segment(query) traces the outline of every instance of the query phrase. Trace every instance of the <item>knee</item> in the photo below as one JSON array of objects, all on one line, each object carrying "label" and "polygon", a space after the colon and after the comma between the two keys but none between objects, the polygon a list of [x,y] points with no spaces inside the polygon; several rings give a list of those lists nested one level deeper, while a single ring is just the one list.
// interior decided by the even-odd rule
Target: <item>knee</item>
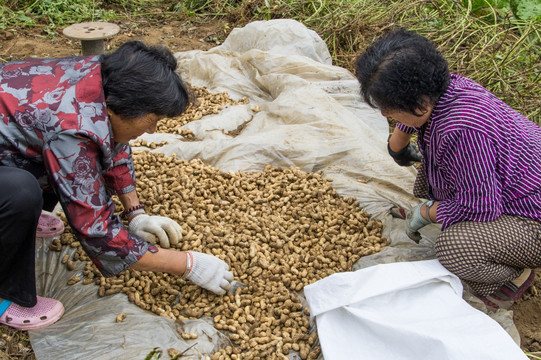
[{"label": "knee", "polygon": [[450,271],[456,274],[462,274],[477,270],[484,265],[487,261],[486,253],[475,236],[470,233],[464,231],[460,224],[456,224],[443,231],[438,237],[435,244],[435,251],[438,261],[446,268]]},{"label": "knee", "polygon": [[434,248],[436,257],[438,260],[444,267],[453,272],[457,267],[460,260],[457,255],[454,242],[450,238],[446,237],[439,236],[436,241]]},{"label": "knee", "polygon": [[38,208],[41,210],[43,200],[42,197],[42,191],[36,178],[30,172],[20,169],[14,168],[10,168],[3,172],[3,177],[1,175],[2,191],[4,206],[8,206],[15,213],[24,214],[30,209],[34,209]]}]

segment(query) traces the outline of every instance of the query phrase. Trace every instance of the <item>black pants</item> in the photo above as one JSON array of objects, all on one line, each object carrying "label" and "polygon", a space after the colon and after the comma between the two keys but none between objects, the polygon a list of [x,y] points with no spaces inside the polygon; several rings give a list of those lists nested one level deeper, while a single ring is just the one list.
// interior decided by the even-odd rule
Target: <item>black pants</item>
[{"label": "black pants", "polygon": [[[30,173],[22,169],[0,166],[0,252],[1,256],[0,267],[0,298],[10,300],[19,305],[30,308],[36,304],[35,261],[35,250],[36,232],[38,221],[44,202],[43,193],[35,177]],[[49,208],[54,201],[48,199]]]}]

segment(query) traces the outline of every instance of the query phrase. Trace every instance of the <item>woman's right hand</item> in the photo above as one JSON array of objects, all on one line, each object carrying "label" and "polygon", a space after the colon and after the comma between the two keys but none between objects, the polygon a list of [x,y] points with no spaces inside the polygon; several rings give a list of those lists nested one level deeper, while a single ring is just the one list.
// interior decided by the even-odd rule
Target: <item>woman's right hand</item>
[{"label": "woman's right hand", "polygon": [[226,294],[224,293],[231,288],[231,283],[233,280],[233,275],[229,270],[228,264],[214,256],[203,253],[191,251],[186,252],[187,260],[186,270],[183,276],[183,278],[191,281],[201,287],[220,295]]}]

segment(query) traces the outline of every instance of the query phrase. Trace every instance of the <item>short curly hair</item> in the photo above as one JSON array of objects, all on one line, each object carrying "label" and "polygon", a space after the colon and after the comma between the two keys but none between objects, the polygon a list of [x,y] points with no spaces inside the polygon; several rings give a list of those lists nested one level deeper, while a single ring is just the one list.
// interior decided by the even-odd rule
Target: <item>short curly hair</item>
[{"label": "short curly hair", "polygon": [[102,80],[107,106],[124,119],[132,119],[151,113],[162,116],[173,117],[178,116],[184,112],[189,104],[189,95],[185,85],[177,72],[177,61],[169,49],[163,46],[149,46],[139,41],[130,41],[122,44],[116,51],[100,56]]},{"label": "short curly hair", "polygon": [[372,107],[387,111],[403,111],[418,115],[419,111],[426,109],[426,105],[435,105],[440,97],[448,88],[450,75],[447,62],[431,41],[424,37],[408,30],[400,28],[381,37],[372,43],[356,60],[356,74],[361,86],[361,94],[365,102]]}]

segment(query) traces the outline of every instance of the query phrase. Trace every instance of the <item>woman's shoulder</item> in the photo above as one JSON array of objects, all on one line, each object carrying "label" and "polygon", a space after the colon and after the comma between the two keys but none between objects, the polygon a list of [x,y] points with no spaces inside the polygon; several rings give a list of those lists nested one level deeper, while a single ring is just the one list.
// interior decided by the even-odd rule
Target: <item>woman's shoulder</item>
[{"label": "woman's shoulder", "polygon": [[24,89],[27,98],[31,99],[33,104],[41,103],[48,104],[51,109],[58,108],[60,102],[67,103],[73,103],[65,97],[73,97],[76,102],[80,98],[84,102],[98,98],[103,91],[102,86],[99,57],[95,56],[88,57],[72,57],[49,59],[32,58],[3,64],[0,68],[0,81],[5,92],[19,92]]},{"label": "woman's shoulder", "polygon": [[83,72],[100,65],[99,56],[71,56],[73,57],[53,58],[29,58],[5,63],[0,65],[0,70],[2,71],[2,75],[11,75],[19,77],[33,77],[47,75],[58,75],[64,73],[71,74],[72,71],[79,72]]},{"label": "woman's shoulder", "polygon": [[434,112],[434,116],[441,125],[446,127],[459,128],[477,129],[481,131],[491,128],[495,126],[499,127],[523,116],[481,85],[474,81],[464,76],[452,74],[449,89],[440,100],[436,106]]},{"label": "woman's shoulder", "polygon": [[465,98],[490,97],[495,96],[488,90],[480,84],[473,80],[467,77],[461,75],[455,74],[451,74],[449,87],[440,100],[441,101],[446,101],[460,99]]}]

